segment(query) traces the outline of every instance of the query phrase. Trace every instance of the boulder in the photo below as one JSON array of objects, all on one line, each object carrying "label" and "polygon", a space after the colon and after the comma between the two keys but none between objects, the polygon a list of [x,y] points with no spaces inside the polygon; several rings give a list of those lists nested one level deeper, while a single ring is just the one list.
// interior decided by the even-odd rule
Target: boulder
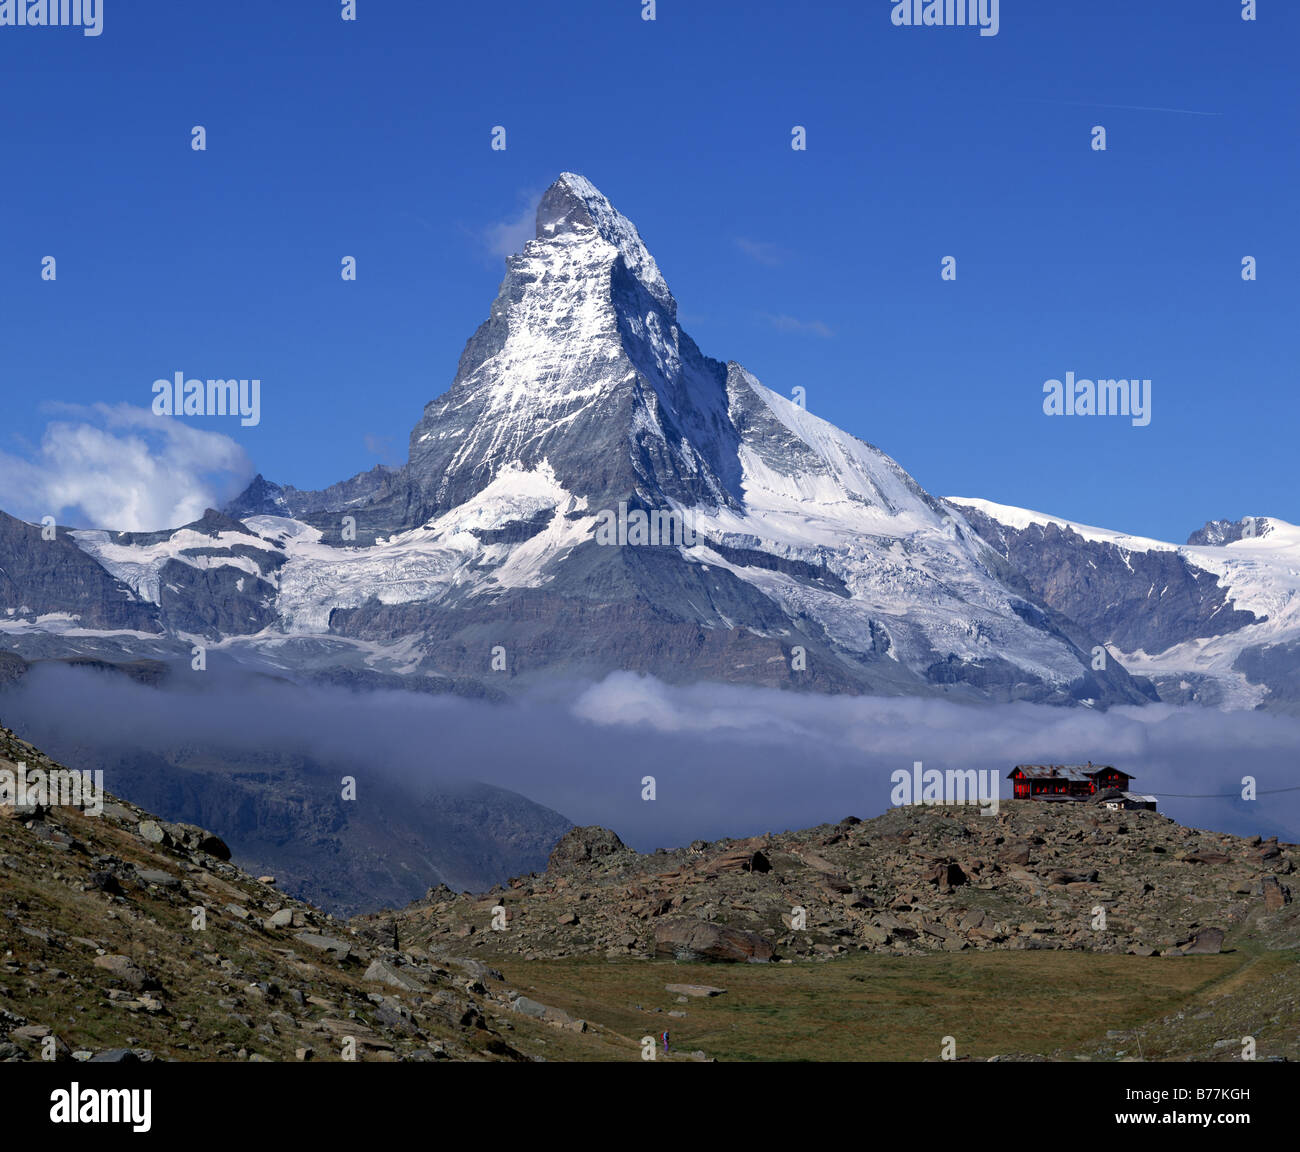
[{"label": "boulder", "polygon": [[410,991],[419,991],[425,986],[425,982],[413,974],[392,964],[376,959],[369,966],[364,974],[364,978],[369,981],[381,982],[400,989]]},{"label": "boulder", "polygon": [[1224,934],[1222,930],[1215,928],[1208,928],[1200,930],[1190,941],[1181,944],[1184,955],[1211,955],[1221,953]]},{"label": "boulder", "polygon": [[231,850],[222,838],[213,834],[204,832],[201,836],[197,845],[197,849],[221,861],[229,861],[231,857]]},{"label": "boulder", "polygon": [[654,942],[656,954],[671,955],[682,961],[756,962],[767,962],[774,956],[774,950],[770,942],[759,934],[686,917],[673,917],[655,924]]},{"label": "boulder", "polygon": [[137,869],[137,875],[141,881],[161,887],[170,888],[179,887],[180,883],[178,878],[165,871],[149,869]]},{"label": "boulder", "polygon": [[346,960],[351,950],[351,946],[347,943],[336,938],[305,932],[299,932],[294,938],[300,942],[315,949],[328,952],[338,960]]},{"label": "boulder", "polygon": [[610,830],[597,826],[573,827],[562,837],[553,850],[548,861],[548,871],[563,871],[577,865],[608,856],[629,851],[618,836]]},{"label": "boulder", "polygon": [[1099,874],[1096,870],[1084,871],[1071,871],[1061,870],[1052,872],[1048,879],[1049,884],[1056,885],[1066,885],[1074,883],[1097,883]]},{"label": "boulder", "polygon": [[159,822],[152,820],[144,820],[139,823],[137,830],[139,836],[147,842],[169,847],[174,843],[171,837]]},{"label": "boulder", "polygon": [[140,968],[126,955],[110,955],[96,956],[93,962],[95,967],[106,970],[113,976],[136,990],[157,987],[157,983],[144,970]]},{"label": "boulder", "polygon": [[1267,911],[1279,911],[1291,900],[1289,889],[1281,885],[1275,876],[1265,876],[1261,882],[1261,888]]}]

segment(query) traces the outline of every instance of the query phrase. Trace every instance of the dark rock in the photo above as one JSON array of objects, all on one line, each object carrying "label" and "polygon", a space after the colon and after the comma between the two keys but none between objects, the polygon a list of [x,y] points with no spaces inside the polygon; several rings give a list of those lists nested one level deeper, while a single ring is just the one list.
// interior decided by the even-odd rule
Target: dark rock
[{"label": "dark rock", "polygon": [[598,826],[572,827],[560,840],[551,853],[548,865],[549,870],[562,871],[572,866],[608,856],[629,851],[618,836],[610,830]]},{"label": "dark rock", "polygon": [[1067,885],[1073,883],[1097,883],[1099,873],[1095,870],[1074,872],[1063,870],[1051,872],[1048,879],[1048,884],[1061,885]]},{"label": "dark rock", "polygon": [[682,961],[703,960],[730,962],[766,962],[774,956],[774,950],[770,942],[758,934],[690,918],[681,917],[662,920],[655,925],[655,950],[657,954],[674,956]]},{"label": "dark rock", "polygon": [[120,1048],[103,1051],[92,1056],[89,1062],[104,1062],[137,1063],[141,1061],[135,1052],[128,1048]]},{"label": "dark rock", "polygon": [[1265,876],[1261,882],[1261,888],[1267,911],[1276,911],[1280,910],[1292,901],[1289,889],[1279,883],[1275,876]]},{"label": "dark rock", "polygon": [[180,880],[168,872],[151,869],[138,869],[137,876],[144,882],[166,888],[180,887]]},{"label": "dark rock", "polygon": [[1193,955],[1204,954],[1211,955],[1221,953],[1224,936],[1224,932],[1216,928],[1207,928],[1199,931],[1190,941],[1185,942],[1181,945],[1184,955]]},{"label": "dark rock", "polygon": [[87,880],[90,886],[109,895],[118,896],[124,894],[120,884],[113,872],[103,870],[99,870],[89,873]]}]

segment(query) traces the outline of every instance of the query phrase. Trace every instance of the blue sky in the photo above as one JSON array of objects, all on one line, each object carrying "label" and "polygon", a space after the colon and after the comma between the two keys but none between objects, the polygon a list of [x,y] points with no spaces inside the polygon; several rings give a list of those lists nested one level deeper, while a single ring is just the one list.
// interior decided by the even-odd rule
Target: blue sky
[{"label": "blue sky", "polygon": [[[149,406],[153,380],[175,374],[261,378],[262,423],[215,418],[188,422],[238,441],[251,468],[303,488],[323,486],[381,462],[399,463],[424,404],[450,385],[463,344],[487,313],[527,207],[562,169],[584,173],[638,226],[678,299],[684,325],[709,356],[737,360],[777,392],[804,386],[809,409],[880,446],[935,494],[982,497],[1177,541],[1208,518],[1273,515],[1300,522],[1293,462],[1297,420],[1297,225],[1300,3],[1260,0],[1258,22],[1242,22],[1239,0],[1001,2],[997,37],[963,28],[894,28],[889,0],[792,5],[774,0],[659,0],[655,22],[641,20],[641,0],[507,0],[475,5],[359,0],[357,22],[343,23],[335,0],[193,4],[104,0],[104,32],[0,27],[0,141],[8,177],[0,186],[0,358],[4,403],[0,507],[25,512],[27,467],[105,469],[103,485],[183,485],[183,468],[228,467],[229,459],[182,446],[167,469],[142,473],[120,423],[84,459],[58,465],[39,446],[51,420],[94,423],[84,405]],[[1042,384],[1066,374],[1152,379],[1153,421],[1142,429],[1121,418],[1043,416]],[[340,281],[343,256],[359,260],[357,283]],[[808,151],[790,149],[791,126],[807,127]],[[1259,259],[1259,282],[1240,279],[1245,255]],[[56,256],[58,281],[41,282],[41,259]],[[958,281],[940,280],[940,260],[957,257]],[[1106,126],[1109,150],[1093,152],[1089,131]],[[191,151],[190,129],[207,128],[208,151]],[[490,149],[492,126],[507,127],[507,150]]]}]

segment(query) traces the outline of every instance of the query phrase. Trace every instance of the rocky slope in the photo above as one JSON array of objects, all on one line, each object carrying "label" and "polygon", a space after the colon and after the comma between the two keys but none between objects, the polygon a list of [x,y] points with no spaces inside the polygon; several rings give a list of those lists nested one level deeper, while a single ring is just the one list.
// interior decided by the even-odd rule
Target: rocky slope
[{"label": "rocky slope", "polygon": [[[73,807],[25,808],[0,803],[0,1062],[53,1058],[57,1060],[336,1060],[345,1058],[349,1038],[357,1060],[520,1060],[543,1058],[557,1049],[586,1058],[634,1058],[631,1043],[522,998],[474,961],[428,951],[409,941],[353,927],[277,890],[275,878],[258,878],[231,864],[225,842],[200,828],[159,821],[137,806],[109,796],[100,816]],[[46,755],[0,728],[0,769],[57,767]]]},{"label": "rocky slope", "polygon": [[[0,807],[0,1060],[485,1060],[642,1059],[642,1038],[669,1028],[700,1046],[659,1058],[705,1060],[707,1049],[781,1059],[783,1028],[817,1031],[816,990],[845,989],[857,1003],[875,980],[891,1019],[916,1021],[921,986],[937,997],[906,1059],[932,1058],[929,1030],[945,1031],[945,976],[932,963],[1039,957],[1103,961],[1126,986],[1122,1029],[1108,1031],[1106,1003],[1099,1000],[1096,1027],[1066,1029],[1075,1037],[1097,1036],[1085,1047],[1012,1050],[988,1036],[975,1045],[1004,1059],[1239,1059],[1241,1036],[1258,1036],[1262,1060],[1300,1055],[1300,913],[1291,895],[1297,846],[1191,830],[1151,813],[1112,813],[1096,806],[1009,802],[995,819],[958,809],[895,809],[878,818],[639,856],[602,828],[573,829],[555,846],[548,869],[478,896],[437,888],[413,906],[343,921],[279,892],[275,881],[234,867],[223,839],[195,826],[170,824],[110,795],[100,816],[72,808]],[[1135,965],[1179,965],[1179,996],[1161,995],[1160,1015],[1143,1013],[1131,994]],[[0,728],[0,766],[54,767],[44,754]],[[980,964],[981,981],[1007,986],[1008,998],[986,1001],[1005,1021],[1019,986]],[[862,1033],[858,1042],[833,1046],[840,1059],[882,1050],[878,1039]],[[1066,990],[1073,970],[1019,965]],[[1018,1025],[1006,1031],[1032,1044],[1038,1032]],[[798,1049],[814,1058],[826,1047],[804,1039]],[[1035,1027],[1060,1033],[1049,1012]],[[900,987],[898,964],[916,965]]]},{"label": "rocky slope", "polygon": [[[961,808],[898,807],[877,818],[747,839],[695,844],[673,852],[639,856],[605,829],[575,828],[558,844],[545,873],[525,876],[478,896],[437,889],[404,912],[367,919],[431,945],[459,941],[476,955],[651,957],[730,960],[829,959],[853,951],[910,955],[971,949],[1065,949],[1167,956],[1219,950],[1251,939],[1273,949],[1300,944],[1300,906],[1291,901],[1298,846],[1188,829],[1155,812],[1112,812],[1098,805],[1004,800],[996,818]],[[505,908],[506,929],[492,930],[492,908]]]}]

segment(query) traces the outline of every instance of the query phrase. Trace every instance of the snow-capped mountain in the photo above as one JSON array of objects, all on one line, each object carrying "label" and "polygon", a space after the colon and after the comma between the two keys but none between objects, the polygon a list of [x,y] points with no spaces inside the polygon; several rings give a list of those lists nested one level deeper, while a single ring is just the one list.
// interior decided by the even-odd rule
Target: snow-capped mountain
[{"label": "snow-capped mountain", "polygon": [[[534,238],[513,258],[489,316],[467,343],[450,388],[428,404],[412,432],[408,462],[402,468],[378,468],[316,493],[257,480],[230,508],[173,532],[127,535],[103,531],[66,534],[107,578],[97,595],[131,604],[140,620],[88,624],[77,594],[34,603],[23,587],[0,588],[0,644],[26,654],[70,650],[134,655],[201,642],[246,661],[293,671],[345,665],[362,675],[417,674],[497,683],[632,669],[674,680],[705,678],[838,691],[1109,704],[1154,699],[1151,686],[1130,676],[1121,657],[1096,670],[1095,650],[1108,638],[1104,619],[1062,611],[988,531],[976,531],[960,507],[935,500],[887,455],[766,388],[740,366],[707,358],[680,327],[675,299],[636,229],[586,178],[564,173],[541,199]],[[696,538],[644,544],[634,532],[605,544],[601,527],[641,516],[692,530]],[[1223,593],[1209,582],[1201,589],[1207,601]]]},{"label": "snow-capped mountain", "polygon": [[1023,574],[1038,597],[1103,639],[1114,656],[1133,673],[1151,679],[1163,701],[1200,703],[1233,708],[1268,708],[1300,712],[1300,528],[1274,518],[1257,517],[1236,522],[1212,521],[1179,545],[1092,527],[984,500],[952,498],[950,502],[994,548]]}]

